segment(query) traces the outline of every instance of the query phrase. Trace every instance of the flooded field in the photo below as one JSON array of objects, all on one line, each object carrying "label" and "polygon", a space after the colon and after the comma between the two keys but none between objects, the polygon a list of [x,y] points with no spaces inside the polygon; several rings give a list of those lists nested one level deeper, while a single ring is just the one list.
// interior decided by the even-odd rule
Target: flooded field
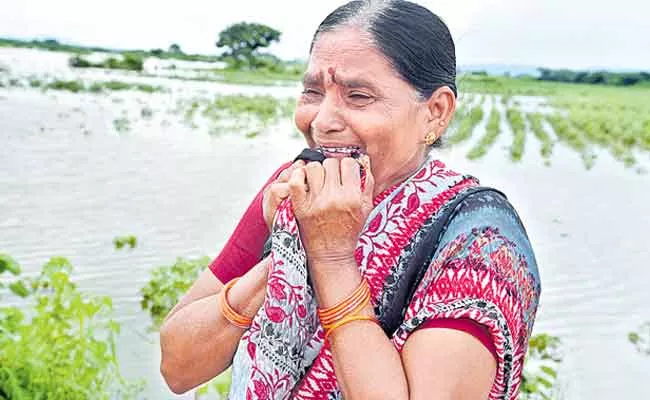
[{"label": "flooded field", "polygon": [[[151,92],[132,90],[78,93],[8,85],[0,88],[0,252],[9,253],[32,275],[53,255],[67,256],[76,268],[73,276],[83,290],[112,297],[122,332],[118,345],[121,365],[126,377],[143,378],[149,382],[142,398],[156,399],[175,398],[165,387],[158,373],[159,354],[157,334],[148,332],[150,317],[140,309],[140,290],[154,267],[173,263],[176,257],[215,256],[255,193],[278,165],[294,157],[303,146],[285,109],[263,121],[271,126],[242,129],[228,116],[219,116],[219,125],[207,110],[216,95],[272,96],[280,109],[298,95],[300,88],[242,86],[137,75],[133,73],[71,70],[65,54],[0,48],[0,66],[7,68],[4,79],[60,79],[93,82],[120,81],[158,86],[163,90]],[[542,141],[529,141],[520,162],[511,162],[512,133],[500,96],[477,94],[465,96],[465,108],[478,105],[486,109],[471,138],[438,151],[442,160],[455,169],[478,176],[484,184],[504,190],[520,213],[533,243],[542,277],[543,293],[535,329],[561,337],[565,356],[560,371],[565,399],[650,398],[650,388],[642,383],[650,374],[650,359],[635,352],[627,339],[628,332],[650,317],[650,301],[647,234],[650,227],[650,175],[641,172],[650,165],[648,153],[637,154],[637,169],[627,168],[607,152],[597,153],[597,161],[590,170],[585,169],[582,155],[557,142],[551,156],[542,156]],[[498,111],[502,130],[484,157],[473,161],[465,157],[487,130],[493,103]],[[138,237],[138,245],[133,249],[114,250],[112,238],[127,234]],[[547,105],[536,97],[517,97],[522,109],[545,113]]]}]

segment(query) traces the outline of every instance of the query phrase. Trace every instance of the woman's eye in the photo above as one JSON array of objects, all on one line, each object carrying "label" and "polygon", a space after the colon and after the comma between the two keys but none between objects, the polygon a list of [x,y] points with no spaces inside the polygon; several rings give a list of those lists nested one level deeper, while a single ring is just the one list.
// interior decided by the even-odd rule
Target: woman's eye
[{"label": "woman's eye", "polygon": [[302,92],[303,95],[319,95],[320,93],[316,90],[315,89],[305,88]]},{"label": "woman's eye", "polygon": [[357,103],[366,104],[372,101],[372,97],[363,93],[351,93],[347,96],[352,102]]}]

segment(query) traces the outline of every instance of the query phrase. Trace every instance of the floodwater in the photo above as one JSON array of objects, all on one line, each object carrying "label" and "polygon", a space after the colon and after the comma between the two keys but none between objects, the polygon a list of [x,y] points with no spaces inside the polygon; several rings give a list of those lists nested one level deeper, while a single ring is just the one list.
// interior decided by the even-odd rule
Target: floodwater
[{"label": "floodwater", "polygon": [[[115,92],[109,95],[79,94],[31,89],[0,88],[0,251],[11,255],[32,275],[53,255],[67,256],[75,266],[74,277],[82,290],[113,297],[116,318],[123,325],[118,345],[121,367],[127,377],[147,379],[148,385],[142,397],[152,399],[179,398],[168,391],[158,373],[159,355],[157,335],[147,332],[150,317],[140,310],[140,290],[154,267],[172,264],[177,257],[215,256],[259,187],[280,164],[292,158],[304,145],[293,133],[292,121],[284,121],[254,139],[233,135],[209,136],[204,128],[193,129],[172,111],[177,101],[200,93],[272,94],[279,97],[297,96],[298,88],[267,88],[139,77],[133,74],[107,74],[100,71],[70,71],[63,54],[0,48],[0,63],[9,67],[11,75],[48,74],[64,79],[119,80],[160,84],[173,90],[168,93]],[[606,154],[600,154],[593,170],[585,170],[578,155],[558,143],[548,168],[539,156],[539,143],[529,134],[524,160],[513,165],[506,156],[511,136],[506,127],[492,151],[480,161],[470,162],[464,157],[471,143],[440,151],[440,158],[453,168],[479,177],[483,184],[497,187],[507,194],[524,221],[535,250],[542,278],[543,293],[535,330],[560,336],[563,342],[562,387],[566,399],[650,398],[650,386],[643,384],[650,375],[650,358],[637,354],[627,340],[627,333],[650,318],[650,301],[647,234],[650,227],[650,176],[626,169]],[[129,234],[137,236],[139,245],[133,250],[114,250],[113,237]],[[131,120],[129,131],[117,133],[113,121],[119,117]],[[140,117],[143,106],[154,111],[150,119]],[[476,140],[485,128],[485,119],[473,136]],[[488,95],[484,107],[490,107],[494,98]],[[650,164],[650,156],[642,155],[645,165]]]}]

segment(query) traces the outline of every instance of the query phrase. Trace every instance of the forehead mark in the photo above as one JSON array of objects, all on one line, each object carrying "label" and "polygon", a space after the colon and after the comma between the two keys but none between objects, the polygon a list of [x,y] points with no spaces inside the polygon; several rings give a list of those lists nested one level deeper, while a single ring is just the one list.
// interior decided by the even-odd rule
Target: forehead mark
[{"label": "forehead mark", "polygon": [[331,78],[332,82],[336,84],[336,69],[333,67],[329,67],[327,71]]}]

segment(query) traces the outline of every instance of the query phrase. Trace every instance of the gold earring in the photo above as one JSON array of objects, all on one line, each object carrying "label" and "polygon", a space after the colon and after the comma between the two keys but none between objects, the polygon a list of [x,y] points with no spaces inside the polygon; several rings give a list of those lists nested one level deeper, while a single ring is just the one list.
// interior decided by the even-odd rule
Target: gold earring
[{"label": "gold earring", "polygon": [[440,121],[439,124],[441,127],[444,126],[445,126],[446,122],[447,121],[442,120],[444,121]]},{"label": "gold earring", "polygon": [[433,131],[431,131],[425,136],[424,141],[426,145],[431,146],[436,141],[438,137],[436,133]]}]

